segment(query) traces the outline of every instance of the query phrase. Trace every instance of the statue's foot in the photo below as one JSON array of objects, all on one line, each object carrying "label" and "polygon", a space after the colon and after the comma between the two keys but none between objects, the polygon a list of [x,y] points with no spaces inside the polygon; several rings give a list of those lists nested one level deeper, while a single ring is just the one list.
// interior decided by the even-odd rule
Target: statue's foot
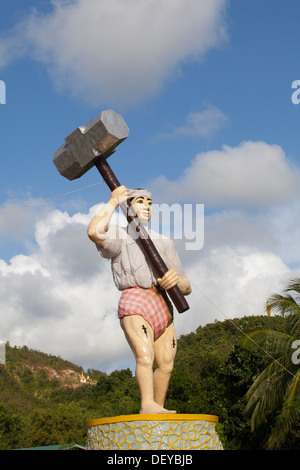
[{"label": "statue's foot", "polygon": [[154,401],[144,405],[140,410],[140,414],[176,414],[176,411],[174,410],[168,410],[163,407],[159,405],[155,402]]}]

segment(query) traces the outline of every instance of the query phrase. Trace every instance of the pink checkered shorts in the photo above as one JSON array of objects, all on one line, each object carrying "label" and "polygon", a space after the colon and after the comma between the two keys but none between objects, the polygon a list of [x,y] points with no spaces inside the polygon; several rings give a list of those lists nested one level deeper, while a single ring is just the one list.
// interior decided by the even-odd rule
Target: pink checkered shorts
[{"label": "pink checkered shorts", "polygon": [[150,287],[152,288],[146,289],[138,287],[132,287],[123,291],[119,301],[118,310],[118,316],[120,319],[126,316],[133,315],[141,315],[149,324],[152,328],[154,333],[154,341],[158,339],[173,320],[169,309],[164,299],[155,286]]}]

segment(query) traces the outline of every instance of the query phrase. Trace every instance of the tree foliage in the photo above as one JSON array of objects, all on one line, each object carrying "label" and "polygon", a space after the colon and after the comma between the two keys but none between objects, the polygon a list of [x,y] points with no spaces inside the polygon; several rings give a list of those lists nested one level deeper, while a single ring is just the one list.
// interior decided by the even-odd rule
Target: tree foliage
[{"label": "tree foliage", "polygon": [[[267,443],[267,447],[271,449],[279,447],[291,437],[299,427],[300,417],[300,409],[299,405],[300,395],[300,373],[299,364],[293,358],[293,346],[295,342],[300,345],[300,278],[290,281],[285,291],[287,295],[274,294],[267,300],[267,308],[282,315],[286,320],[285,330],[281,331],[275,331],[268,329],[252,332],[244,343],[248,349],[252,350],[258,346],[264,349],[269,359],[268,364],[257,377],[247,393],[247,405],[246,410],[251,416],[251,427],[253,431],[262,426],[267,420],[272,421],[272,425]],[[289,292],[294,291],[292,296]]]},{"label": "tree foliage", "polygon": [[[48,367],[54,367],[58,370],[71,369],[75,372],[81,372],[81,368],[62,359],[25,348],[11,347],[7,345],[6,355],[7,361],[6,365],[0,365],[0,449],[23,448],[46,445],[75,443],[85,445],[86,433],[86,421],[89,419],[139,413],[140,397],[135,378],[130,369],[118,370],[108,374],[92,369],[88,371],[91,378],[95,380],[95,385],[84,384],[76,387],[65,386],[54,380],[50,380],[46,372]],[[262,422],[260,427],[251,430],[250,417],[245,414],[246,394],[262,371],[269,366],[270,360],[263,348],[256,347],[249,349],[243,344],[245,336],[255,333],[259,339],[260,330],[270,330],[287,335],[287,318],[280,316],[266,316],[249,317],[212,323],[178,339],[178,350],[167,396],[166,405],[169,409],[176,409],[178,413],[210,414],[219,416],[218,432],[226,449],[264,449],[277,416],[269,416]],[[288,444],[282,442],[279,448],[299,448],[299,425],[292,423]]]}]

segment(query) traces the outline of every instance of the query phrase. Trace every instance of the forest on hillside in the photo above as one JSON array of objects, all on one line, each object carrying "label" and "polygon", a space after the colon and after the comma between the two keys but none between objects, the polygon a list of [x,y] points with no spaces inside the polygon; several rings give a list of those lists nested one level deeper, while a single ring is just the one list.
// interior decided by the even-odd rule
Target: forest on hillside
[{"label": "forest on hillside", "polygon": [[[73,388],[64,386],[57,380],[49,380],[45,368],[50,367],[57,370],[70,369],[78,374],[82,368],[60,358],[24,347],[11,346],[6,344],[6,364],[0,365],[0,450],[75,443],[85,445],[87,420],[104,417],[139,413],[139,393],[135,379],[130,369],[118,370],[108,374],[95,370],[86,371],[96,385],[88,384]],[[216,321],[178,339],[178,350],[165,406],[180,413],[212,414],[220,417],[216,428],[226,450],[262,450],[267,448],[268,437],[274,424],[280,417],[280,402],[266,417],[257,429],[251,431],[250,422],[251,415],[245,413],[246,394],[257,376],[271,361],[270,355],[266,353],[268,346],[247,348],[244,343],[248,335],[254,332],[269,329],[284,333],[286,329],[286,319],[281,316],[264,316],[249,316],[234,320]],[[300,450],[300,425],[296,423],[291,428],[279,448]],[[292,405],[300,412],[300,400]],[[40,366],[39,370],[33,372],[29,365]]]}]

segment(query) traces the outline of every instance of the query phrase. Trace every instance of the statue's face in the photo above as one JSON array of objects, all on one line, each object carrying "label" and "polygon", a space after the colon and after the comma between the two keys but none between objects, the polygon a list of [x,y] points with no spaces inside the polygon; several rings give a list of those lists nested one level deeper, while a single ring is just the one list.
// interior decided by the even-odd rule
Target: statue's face
[{"label": "statue's face", "polygon": [[138,216],[142,223],[145,225],[148,223],[151,217],[152,211],[152,201],[153,200],[148,197],[144,196],[136,196],[131,202],[131,204]]}]

